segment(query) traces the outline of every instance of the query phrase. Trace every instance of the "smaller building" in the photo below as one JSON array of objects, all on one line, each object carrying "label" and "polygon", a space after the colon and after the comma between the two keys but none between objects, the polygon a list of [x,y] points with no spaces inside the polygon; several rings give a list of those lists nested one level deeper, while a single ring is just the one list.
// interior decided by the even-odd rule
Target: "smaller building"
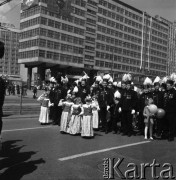
[{"label": "smaller building", "polygon": [[18,59],[19,41],[19,34],[20,30],[16,29],[15,29],[14,25],[10,24],[2,23],[0,23],[0,39],[5,45],[5,53],[3,58],[1,59],[0,60],[0,74],[5,75],[12,76],[10,75],[16,76],[20,76],[20,66],[18,63]]}]

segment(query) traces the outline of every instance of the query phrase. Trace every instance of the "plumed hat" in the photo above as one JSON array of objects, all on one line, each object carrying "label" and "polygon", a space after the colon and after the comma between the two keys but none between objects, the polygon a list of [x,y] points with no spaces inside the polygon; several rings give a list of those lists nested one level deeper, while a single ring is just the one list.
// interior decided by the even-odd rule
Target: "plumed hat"
[{"label": "plumed hat", "polygon": [[146,77],[144,81],[143,85],[152,85],[152,80],[150,78]]},{"label": "plumed hat", "polygon": [[120,95],[119,91],[116,91],[114,94],[114,98],[116,99],[120,99],[121,97],[121,93]]},{"label": "plumed hat", "polygon": [[154,86],[159,85],[161,80],[159,76],[157,76],[154,80],[153,82]]}]

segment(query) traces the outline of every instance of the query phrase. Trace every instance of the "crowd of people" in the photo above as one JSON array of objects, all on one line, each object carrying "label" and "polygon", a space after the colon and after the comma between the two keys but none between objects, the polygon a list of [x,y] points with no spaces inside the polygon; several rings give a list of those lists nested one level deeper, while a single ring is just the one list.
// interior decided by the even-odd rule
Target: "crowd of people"
[{"label": "crowd of people", "polygon": [[[99,131],[107,133],[112,132],[115,134],[121,134],[122,136],[143,135],[145,139],[166,139],[173,142],[176,130],[176,99],[175,80],[176,74],[173,74],[169,77],[161,79],[157,76],[153,83],[147,76],[140,88],[135,86],[132,81],[132,76],[129,74],[125,74],[120,82],[114,82],[112,78],[109,74],[105,74],[102,76],[95,76],[95,82],[89,87],[87,81],[89,77],[85,74],[81,79],[70,84],[67,76],[56,78],[52,77],[50,80],[49,90],[47,89],[38,99],[41,104],[41,110],[39,120],[42,125],[50,122],[51,120],[54,125],[60,125],[60,133],[68,133],[74,135],[79,134],[83,137],[94,137],[94,131]],[[151,104],[161,110],[163,116],[158,116],[157,113],[152,111]]]}]

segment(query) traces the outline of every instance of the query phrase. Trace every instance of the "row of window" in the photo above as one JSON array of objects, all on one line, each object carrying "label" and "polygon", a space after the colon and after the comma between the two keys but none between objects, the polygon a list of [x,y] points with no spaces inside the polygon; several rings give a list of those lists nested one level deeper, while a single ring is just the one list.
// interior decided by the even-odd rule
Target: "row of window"
[{"label": "row of window", "polygon": [[58,60],[65,62],[69,62],[81,64],[83,63],[83,57],[79,57],[70,55],[64,54],[61,53],[61,54],[53,52],[41,50],[33,50],[29,51],[21,52],[19,53],[20,59],[24,59],[36,57],[40,57],[50,59],[59,61]]},{"label": "row of window", "polygon": [[[52,20],[53,19],[49,19],[42,17],[37,17],[21,23],[20,25],[20,29],[22,29],[33,26],[39,24],[41,24],[52,27],[59,29],[63,29],[61,27],[62,24],[60,22]],[[72,22],[76,24],[77,25],[84,26],[85,24],[85,20],[79,19],[81,18],[73,17],[72,18]]]},{"label": "row of window", "polygon": [[[132,51],[120,48],[115,47],[114,49],[114,53],[115,53],[131,57],[132,58],[138,58],[138,60],[141,56],[141,53],[139,53]],[[113,56],[112,52],[111,54],[103,52],[96,51],[98,52],[96,52],[96,56],[97,58],[106,59],[113,60]]]},{"label": "row of window", "polygon": [[[134,67],[132,66],[119,64],[113,63],[113,67],[112,68],[112,63],[103,61],[96,60],[95,65],[96,66],[100,67],[111,68],[125,71],[130,72],[128,71],[133,72],[135,72],[140,73],[141,71],[139,67]],[[161,76],[165,75],[165,72],[161,71],[162,70],[158,71],[154,70],[150,70],[150,74],[155,75],[159,75]],[[152,68],[151,66],[150,68]],[[146,64],[147,66],[147,63]]]},{"label": "row of window", "polygon": [[151,49],[150,51],[151,55],[159,56],[160,57],[167,58],[167,53],[164,53],[154,50]]},{"label": "row of window", "polygon": [[42,28],[38,28],[30,30],[29,30],[21,33],[20,36],[21,39],[29,38],[31,37],[40,36],[38,35],[48,37],[56,40],[60,40],[65,41],[76,44],[83,45],[84,43],[84,39],[73,36],[72,36],[65,34],[57,32]]},{"label": "row of window", "polygon": [[[119,46],[130,49],[137,51],[140,51],[141,50],[141,46],[138,46],[138,45],[127,42],[124,42],[120,40],[116,39],[115,40],[115,45],[118,46]],[[108,45],[106,45],[102,43],[96,43],[96,48],[104,51],[114,52],[114,51],[116,47]]]},{"label": "row of window", "polygon": [[167,39],[168,37],[168,35],[162,33],[156,30],[152,30],[152,34],[160,37],[160,38]]},{"label": "row of window", "polygon": [[163,40],[157,37],[153,36],[151,37],[152,41],[156,42],[161,45],[161,44],[167,46],[168,45],[168,41],[167,40]]},{"label": "row of window", "polygon": [[158,50],[162,51],[167,52],[167,47],[162,46],[154,43],[151,43],[151,47]]}]

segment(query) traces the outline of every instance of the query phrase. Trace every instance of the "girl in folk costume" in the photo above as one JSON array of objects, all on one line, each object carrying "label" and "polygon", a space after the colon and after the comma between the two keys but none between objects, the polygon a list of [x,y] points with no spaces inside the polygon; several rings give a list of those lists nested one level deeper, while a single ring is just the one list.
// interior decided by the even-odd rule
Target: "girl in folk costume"
[{"label": "girl in folk costume", "polygon": [[92,119],[93,123],[93,127],[94,129],[98,129],[99,124],[99,120],[98,111],[100,110],[99,105],[97,99],[97,97],[95,96],[93,97],[92,106],[92,112],[93,116]]},{"label": "girl in folk costume", "polygon": [[69,127],[68,132],[73,135],[81,133],[81,115],[80,117],[81,109],[81,98],[77,97],[79,98],[77,98],[74,100],[75,104],[73,106],[72,104],[71,111],[71,120],[69,124]]},{"label": "girl in folk costume", "polygon": [[48,92],[46,92],[40,96],[37,100],[37,101],[41,102],[41,109],[39,119],[39,123],[40,121],[41,125],[49,123],[49,107],[54,105],[54,104],[50,102],[49,97],[49,96]]},{"label": "girl in folk costume", "polygon": [[81,136],[84,137],[92,137],[94,136],[93,129],[92,113],[91,99],[90,97],[86,97],[85,100],[86,104],[83,104],[82,107],[82,111],[80,115],[83,115],[82,122]]},{"label": "girl in folk costume", "polygon": [[69,94],[68,96],[67,94],[66,101],[62,102],[64,101],[62,99],[59,103],[59,106],[63,106],[63,112],[62,110],[61,120],[60,129],[61,133],[66,132],[64,133],[68,133],[69,124],[71,117],[71,108],[74,103],[72,102],[72,98]]}]

